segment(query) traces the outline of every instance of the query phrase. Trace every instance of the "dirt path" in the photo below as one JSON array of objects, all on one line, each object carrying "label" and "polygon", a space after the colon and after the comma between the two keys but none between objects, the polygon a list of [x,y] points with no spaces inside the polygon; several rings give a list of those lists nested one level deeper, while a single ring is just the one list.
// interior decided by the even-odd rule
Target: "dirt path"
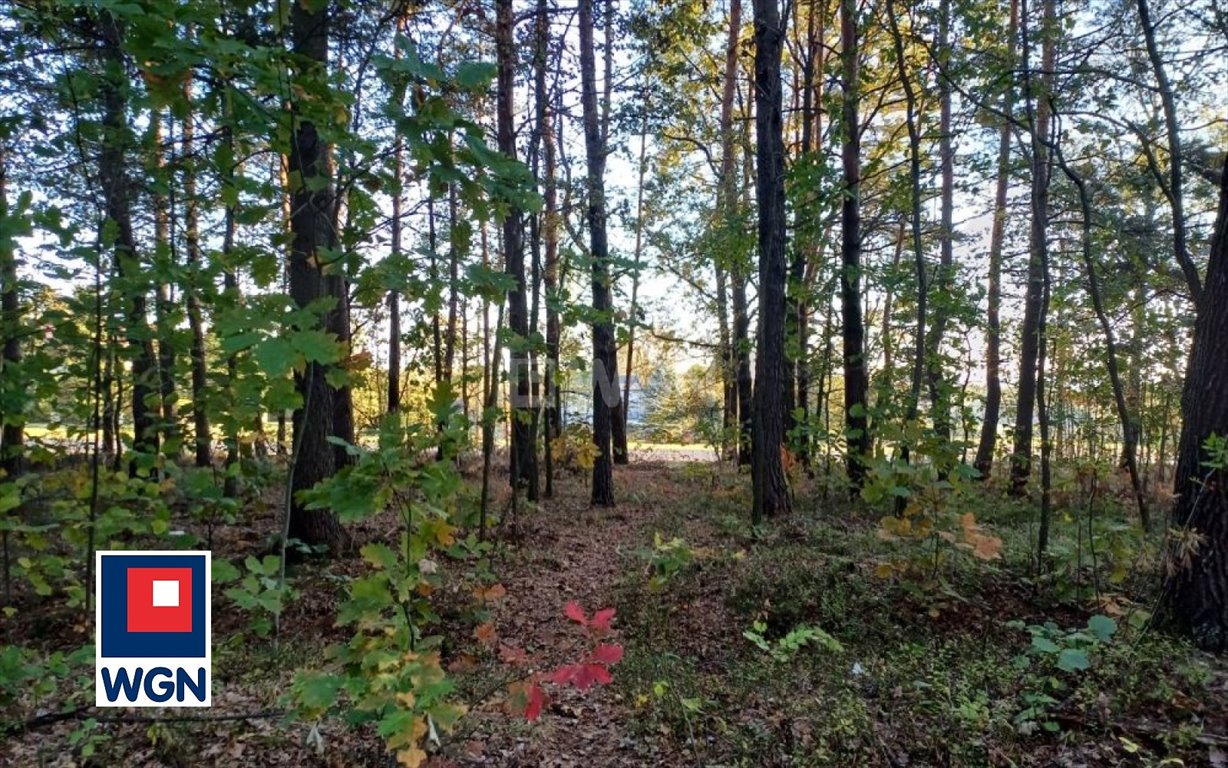
[{"label": "dirt path", "polygon": [[[507,591],[494,616],[500,643],[525,650],[531,659],[527,669],[536,672],[574,661],[582,637],[562,613],[565,603],[575,600],[589,611],[614,606],[615,587],[636,559],[633,552],[651,541],[651,527],[658,514],[663,465],[641,459],[618,469],[619,505],[612,509],[592,509],[588,503],[588,486],[578,477],[565,477],[558,487],[556,498],[542,502],[542,508],[526,515],[523,543],[496,568]],[[466,717],[463,765],[564,767],[645,766],[661,764],[660,746],[633,735],[630,719],[635,715],[612,686],[596,687],[583,694],[547,685],[552,701],[538,721],[530,725],[508,715],[496,697],[482,704]],[[623,642],[616,617],[612,642]]]}]

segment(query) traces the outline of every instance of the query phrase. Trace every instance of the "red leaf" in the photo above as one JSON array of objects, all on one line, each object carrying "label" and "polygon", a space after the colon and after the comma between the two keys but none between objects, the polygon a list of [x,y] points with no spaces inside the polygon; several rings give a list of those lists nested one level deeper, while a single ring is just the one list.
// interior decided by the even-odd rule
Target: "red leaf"
[{"label": "red leaf", "polygon": [[596,664],[577,665],[572,678],[572,683],[579,691],[584,692],[595,683],[604,685],[613,681],[612,676],[604,666]]},{"label": "red leaf", "polygon": [[539,718],[544,707],[548,702],[548,698],[540,686],[536,684],[532,684],[527,691],[527,703],[524,713],[525,719],[531,722]]},{"label": "red leaf", "polygon": [[576,601],[569,601],[565,606],[564,612],[567,617],[573,621],[583,626],[588,626],[588,619],[582,607]]},{"label": "red leaf", "polygon": [[594,615],[590,624],[592,628],[604,630],[609,630],[611,621],[615,615],[616,611],[614,608],[608,608],[597,611]]},{"label": "red leaf", "polygon": [[553,683],[560,685],[564,685],[573,682],[582,669],[582,665],[563,665],[550,674],[546,679]]},{"label": "red leaf", "polygon": [[600,644],[595,649],[590,660],[591,663],[595,663],[609,665],[617,664],[623,656],[623,646],[616,644]]}]

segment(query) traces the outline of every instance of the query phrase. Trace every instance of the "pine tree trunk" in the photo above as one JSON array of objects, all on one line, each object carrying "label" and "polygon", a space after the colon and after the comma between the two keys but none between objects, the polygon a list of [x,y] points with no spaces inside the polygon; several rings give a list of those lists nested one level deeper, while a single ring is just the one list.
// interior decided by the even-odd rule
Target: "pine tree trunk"
[{"label": "pine tree trunk", "polygon": [[[21,313],[15,241],[10,235],[0,236],[0,335],[3,339],[2,364],[5,378],[14,379],[20,375],[22,352],[20,340]],[[22,414],[5,414],[0,432],[0,467],[6,480],[15,480],[24,470],[24,438]],[[9,214],[8,201],[6,148],[0,143],[0,222],[6,221]],[[7,581],[8,573],[7,568],[4,575]],[[6,582],[6,601],[8,591]]]},{"label": "pine tree trunk", "polygon": [[[399,411],[401,402],[400,382],[402,365],[401,358],[401,316],[399,292],[393,288],[388,294],[387,301],[389,315],[388,356],[387,413]],[[399,262],[402,249],[402,214],[403,197],[401,186],[403,175],[403,159],[404,149],[402,136],[398,135],[394,144],[393,167],[394,180],[392,196],[391,246],[391,255],[394,262]]]},{"label": "pine tree trunk", "polygon": [[844,184],[841,223],[842,262],[840,276],[842,303],[842,323],[845,406],[846,460],[851,489],[860,489],[865,473],[865,460],[872,449],[867,408],[868,379],[864,345],[865,330],[862,312],[861,278],[860,161],[860,75],[856,0],[841,0],[841,63],[843,86],[842,164]]},{"label": "pine tree trunk", "polygon": [[[734,376],[737,407],[738,433],[737,461],[740,466],[750,465],[752,453],[752,382],[750,361],[749,312],[746,290],[747,276],[739,254],[734,254],[728,270],[732,304],[732,338],[730,344],[731,364]],[[733,105],[738,76],[738,49],[741,26],[741,0],[730,0],[728,35],[726,45],[720,120],[721,142],[721,173],[718,205],[724,227],[731,236],[738,226],[737,207],[737,188],[735,142],[736,136],[733,118]]]},{"label": "pine tree trunk", "polygon": [[952,130],[952,84],[950,79],[952,10],[950,0],[941,0],[939,7],[937,55],[940,61],[938,80],[940,109],[939,135],[940,195],[939,267],[934,288],[935,299],[925,352],[927,381],[931,404],[931,418],[935,432],[942,441],[950,443],[951,435],[951,384],[945,380],[943,361],[941,355],[950,313],[950,307],[953,302],[954,261],[953,252],[954,226],[954,154]]},{"label": "pine tree trunk", "polygon": [[1028,119],[1031,135],[1030,165],[1032,200],[1028,266],[1020,349],[1020,367],[1011,472],[1011,491],[1013,495],[1024,495],[1031,470],[1033,439],[1033,419],[1036,401],[1037,363],[1043,293],[1043,265],[1047,257],[1047,224],[1050,171],[1047,145],[1050,129],[1050,109],[1048,97],[1052,85],[1055,60],[1056,13],[1053,0],[1044,0],[1044,14],[1040,36],[1042,40],[1041,88],[1035,88],[1029,53],[1032,37],[1027,28],[1025,12],[1023,16],[1023,52]]},{"label": "pine tree trunk", "polygon": [[[191,381],[195,452],[195,466],[207,467],[212,465],[212,439],[207,408],[207,362],[201,300],[203,273],[204,268],[199,229],[199,201],[197,193],[195,150],[195,129],[193,113],[190,109],[183,121],[183,147],[184,163],[185,229],[184,233],[188,282],[185,292],[190,333]],[[184,99],[191,104],[191,83],[184,87]]]},{"label": "pine tree trunk", "polygon": [[784,39],[784,26],[777,0],[754,0],[755,54],[755,80],[759,273],[759,312],[754,409],[752,473],[753,491],[752,519],[756,522],[791,511],[790,494],[782,463],[782,450],[785,440],[785,390],[791,383],[785,345],[787,267],[786,262],[785,151],[783,138],[781,56]]},{"label": "pine tree trunk", "polygon": [[[1005,240],[1005,229],[1010,178],[1010,148],[1012,137],[1011,124],[1004,119],[999,130],[999,139],[994,211],[988,260],[986,332],[986,394],[985,407],[974,465],[982,479],[988,480],[991,474],[996,446],[1001,404],[1001,324],[1000,320],[1002,264]],[[1019,19],[1019,0],[1010,0],[1010,15],[1007,34],[1007,59],[1009,67],[1014,65]],[[1007,88],[1003,101],[1003,111],[1008,115],[1012,112],[1014,100],[1013,84]]]},{"label": "pine tree trunk", "polygon": [[152,334],[146,318],[147,290],[132,226],[131,205],[132,184],[128,176],[126,152],[130,139],[124,85],[113,81],[125,71],[121,25],[108,13],[103,13],[99,27],[104,61],[112,74],[104,78],[101,85],[103,134],[99,159],[99,176],[103,192],[105,217],[113,225],[116,274],[123,299],[127,345],[130,351],[132,370],[133,457],[129,466],[130,475],[137,476],[140,456],[155,457],[158,451],[157,413],[147,405],[158,374]]},{"label": "pine tree trunk", "polygon": [[[595,316],[592,327],[593,341],[593,437],[598,453],[593,469],[591,502],[595,505],[610,506],[614,504],[612,441],[612,411],[619,402],[616,349],[612,319],[611,283],[609,271],[604,184],[605,150],[598,113],[592,0],[579,0],[580,63],[581,67],[583,123],[587,160],[587,198],[586,214],[590,235],[592,306]],[[613,402],[608,402],[603,393],[613,392]]]},{"label": "pine tree trunk", "polygon": [[158,276],[155,292],[155,315],[162,428],[165,440],[170,441],[177,437],[177,422],[175,408],[175,384],[174,371],[176,362],[174,309],[171,286],[167,279],[174,267],[174,245],[172,241],[170,199],[166,191],[173,183],[166,164],[166,137],[162,131],[166,121],[161,113],[155,112],[151,114],[150,134],[153,153],[153,166],[151,174],[154,178],[152,197],[154,228],[155,260],[155,272]]},{"label": "pine tree trunk", "polygon": [[1228,470],[1204,448],[1210,438],[1228,438],[1228,355],[1224,355],[1223,342],[1228,336],[1228,159],[1221,180],[1219,206],[1203,290],[1203,298],[1198,307],[1181,406],[1183,419],[1174,489],[1178,498],[1171,518],[1174,529],[1170,535],[1170,564],[1172,582],[1167,607],[1177,624],[1193,637],[1195,644],[1208,651],[1228,652]]},{"label": "pine tree trunk", "polygon": [[[290,296],[301,309],[326,296],[335,295],[322,267],[324,251],[333,240],[335,195],[331,179],[331,149],[311,121],[296,117],[287,166],[291,197],[292,246],[289,273]],[[326,439],[336,430],[335,392],[326,379],[327,365],[311,361],[294,378],[303,403],[293,414],[293,451],[289,537],[308,544],[335,547],[342,542],[343,533],[333,511],[304,508],[297,494],[334,474],[336,466],[334,448]],[[329,35],[327,12],[313,13],[307,4],[293,3],[290,9],[294,51],[318,71],[326,67]]]},{"label": "pine tree trunk", "polygon": [[[524,225],[522,211],[513,203],[509,203],[502,225],[506,272],[515,285],[507,294],[509,328],[515,338],[509,343],[510,353],[509,386],[513,388],[511,425],[512,435],[510,449],[511,471],[509,475],[514,489],[525,491],[530,502],[538,498],[536,456],[532,427],[533,409],[531,394],[531,356],[527,346],[529,338],[529,321],[524,246]],[[497,0],[495,36],[498,62],[497,107],[497,136],[499,151],[510,158],[516,158],[514,114],[514,93],[516,58],[513,24],[512,0]]]}]

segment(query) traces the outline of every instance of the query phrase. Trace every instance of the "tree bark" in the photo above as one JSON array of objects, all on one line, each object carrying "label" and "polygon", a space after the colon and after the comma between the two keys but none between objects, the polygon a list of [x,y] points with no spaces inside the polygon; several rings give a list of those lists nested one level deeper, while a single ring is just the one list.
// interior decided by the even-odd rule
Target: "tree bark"
[{"label": "tree bark", "polygon": [[[5,378],[16,381],[20,374],[22,351],[20,340],[21,312],[15,240],[9,234],[0,235],[0,334],[3,338],[2,363]],[[24,413],[7,412],[3,416],[0,431],[0,469],[5,480],[14,480],[22,473],[24,466]],[[9,215],[7,178],[6,149],[0,144],[0,222],[6,222]],[[7,530],[5,542],[7,547]]]},{"label": "tree bark", "polygon": [[[988,261],[986,332],[986,393],[985,408],[974,466],[978,471],[981,479],[988,479],[991,475],[996,444],[1001,404],[1001,325],[1000,318],[1002,265],[1010,174],[1010,146],[1012,135],[1010,121],[1004,118],[1000,126],[994,210]],[[1010,0],[1010,13],[1007,35],[1007,64],[1013,71],[1019,20],[1019,0]],[[1014,83],[1007,86],[1003,101],[1003,112],[1010,116],[1014,102]]]},{"label": "tree bark", "polygon": [[867,407],[868,379],[864,347],[865,334],[860,283],[861,271],[860,170],[860,124],[859,119],[860,81],[856,0],[840,0],[841,50],[843,97],[842,153],[843,193],[841,222],[842,260],[841,274],[843,360],[845,384],[845,423],[847,475],[852,489],[860,489],[865,473],[865,460],[870,453],[871,445]]},{"label": "tree bark", "polygon": [[939,7],[937,55],[939,59],[938,80],[940,109],[939,128],[940,201],[939,264],[934,287],[935,300],[925,349],[927,381],[931,404],[931,418],[935,432],[942,441],[949,442],[951,438],[951,385],[945,379],[943,360],[941,355],[952,304],[955,299],[953,294],[954,266],[953,248],[954,232],[954,152],[952,130],[952,83],[950,79],[951,28],[952,24],[951,0],[940,0]]},{"label": "tree bark", "polygon": [[[204,329],[200,296],[204,268],[199,229],[199,201],[197,193],[196,161],[194,157],[195,129],[193,112],[190,108],[183,120],[182,135],[184,163],[183,168],[183,183],[185,202],[185,223],[184,238],[188,271],[188,283],[185,290],[188,320],[191,337],[190,356],[195,466],[207,467],[212,465],[212,440],[207,405],[207,364]],[[184,86],[184,99],[191,104],[191,82]]]},{"label": "tree bark", "polygon": [[[290,296],[301,309],[326,296],[334,296],[332,278],[323,272],[324,251],[335,239],[335,194],[332,182],[331,148],[319,134],[313,122],[303,117],[293,103],[291,117],[295,124],[287,164],[290,183],[292,244],[289,273]],[[288,536],[310,545],[338,546],[344,537],[335,514],[331,510],[308,509],[300,502],[298,493],[333,475],[336,465],[333,447],[327,440],[336,428],[335,392],[326,379],[327,365],[310,361],[294,378],[303,403],[293,414],[292,498]],[[327,63],[329,29],[327,11],[312,12],[310,3],[292,3],[290,12],[293,51],[308,62],[306,76],[318,76]]]},{"label": "tree bark", "polygon": [[1172,517],[1173,531],[1170,535],[1171,590],[1166,591],[1168,609],[1178,625],[1191,635],[1197,645],[1212,652],[1228,651],[1228,470],[1205,449],[1210,437],[1228,438],[1228,356],[1223,353],[1223,340],[1228,337],[1228,160],[1221,181],[1219,205],[1203,289],[1203,300],[1199,302],[1193,335],[1193,342],[1181,401],[1183,419],[1174,489],[1177,499]]},{"label": "tree bark", "polygon": [[777,0],[754,0],[756,137],[757,157],[756,171],[758,214],[759,276],[760,280],[752,459],[753,507],[752,518],[754,522],[791,511],[790,494],[782,463],[785,422],[785,388],[791,384],[785,347],[787,265],[785,252],[786,218],[784,179],[785,168],[782,108],[781,57],[784,35],[784,24]]},{"label": "tree bark", "polygon": [[[535,447],[533,441],[530,370],[529,325],[524,248],[524,224],[522,210],[510,201],[502,225],[506,272],[515,284],[508,292],[508,327],[515,338],[509,342],[510,353],[509,386],[514,388],[510,445],[511,479],[514,489],[525,491],[530,502],[538,498],[538,487]],[[513,110],[516,55],[513,33],[513,15],[512,0],[496,0],[496,43],[498,63],[497,102],[497,137],[499,151],[510,158],[516,158],[515,128]]]},{"label": "tree bark", "polygon": [[1043,265],[1047,258],[1047,227],[1050,163],[1048,147],[1050,128],[1050,101],[1056,53],[1054,36],[1058,33],[1054,0],[1043,0],[1041,85],[1038,95],[1030,61],[1031,34],[1028,29],[1026,4],[1021,11],[1026,102],[1030,134],[1031,216],[1027,278],[1020,346],[1020,367],[1011,472],[1011,494],[1018,496],[1025,495],[1032,464],[1033,420],[1036,405],[1037,359],[1039,348],[1044,276]]},{"label": "tree bark", "polygon": [[[735,381],[738,423],[738,464],[743,466],[751,464],[752,450],[752,381],[750,361],[749,314],[746,290],[747,275],[739,254],[733,254],[728,272],[732,303],[732,338],[730,348]],[[740,225],[737,214],[737,186],[735,144],[736,135],[733,122],[733,104],[738,78],[738,45],[741,27],[741,0],[730,0],[730,13],[724,70],[720,120],[721,142],[721,170],[718,206],[722,225],[731,236]]]},{"label": "tree bark", "polygon": [[1169,146],[1169,179],[1164,191],[1169,201],[1172,213],[1173,245],[1175,259],[1185,279],[1192,300],[1196,306],[1200,303],[1203,291],[1197,268],[1189,256],[1184,213],[1182,144],[1174,93],[1156,42],[1155,25],[1152,19],[1148,0],[1136,0],[1140,22],[1149,61],[1151,65],[1161,100]]},{"label": "tree bark", "polygon": [[137,476],[141,456],[154,457],[158,453],[157,413],[147,405],[156,380],[157,367],[152,335],[146,318],[147,290],[133,231],[131,213],[131,182],[128,176],[126,149],[131,144],[127,114],[126,83],[115,81],[125,70],[121,24],[108,13],[103,13],[99,24],[104,62],[110,71],[101,84],[104,132],[99,157],[99,175],[103,192],[105,220],[113,225],[113,241],[116,269],[124,304],[126,342],[131,354],[132,370],[133,457],[129,465],[130,476]]},{"label": "tree bark", "polygon": [[1150,529],[1150,517],[1143,491],[1136,453],[1136,437],[1132,434],[1134,421],[1127,403],[1125,389],[1120,371],[1118,348],[1112,324],[1104,306],[1092,250],[1091,200],[1085,180],[1067,164],[1059,145],[1055,149],[1056,160],[1063,172],[1076,185],[1082,219],[1080,224],[1081,246],[1081,256],[1087,274],[1088,292],[1097,318],[1105,338],[1106,356],[1106,365],[1123,436],[1124,462],[1129,474],[1141,525],[1145,531]]},{"label": "tree bark", "polygon": [[[579,0],[579,24],[583,122],[587,162],[587,197],[586,214],[590,236],[591,283],[594,318],[592,324],[593,346],[593,438],[598,451],[593,470],[591,502],[595,505],[610,506],[614,504],[612,465],[612,416],[619,399],[616,349],[612,319],[611,281],[609,272],[604,177],[606,159],[598,108],[594,41],[593,0]],[[608,402],[602,393],[612,393],[613,402]]]}]

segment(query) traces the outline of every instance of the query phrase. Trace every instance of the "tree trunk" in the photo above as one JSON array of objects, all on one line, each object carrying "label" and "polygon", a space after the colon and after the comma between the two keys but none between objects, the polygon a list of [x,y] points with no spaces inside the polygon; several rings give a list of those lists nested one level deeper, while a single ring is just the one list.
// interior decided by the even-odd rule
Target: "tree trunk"
[{"label": "tree trunk", "polygon": [[791,384],[785,347],[786,280],[786,211],[784,183],[785,168],[782,108],[781,57],[785,26],[776,0],[754,0],[755,54],[755,80],[759,270],[760,286],[752,460],[753,503],[752,518],[756,523],[767,517],[790,512],[791,501],[782,463],[785,421],[785,388]]},{"label": "tree trunk", "polygon": [[1156,40],[1155,25],[1152,19],[1148,0],[1136,0],[1140,22],[1149,61],[1151,65],[1161,100],[1169,146],[1169,176],[1164,191],[1169,200],[1173,222],[1173,245],[1175,260],[1182,271],[1192,300],[1196,306],[1202,301],[1202,289],[1197,268],[1189,256],[1184,215],[1183,174],[1183,162],[1180,129],[1174,95]]},{"label": "tree trunk", "polygon": [[171,441],[178,437],[175,404],[175,384],[174,371],[176,362],[174,309],[170,276],[175,266],[174,249],[171,232],[171,207],[168,192],[173,183],[166,164],[166,137],[163,132],[166,121],[161,113],[155,111],[151,115],[150,133],[153,155],[153,167],[150,172],[153,179],[152,203],[154,224],[155,273],[158,277],[155,289],[155,315],[162,428],[165,441]]},{"label": "tree trunk", "polygon": [[593,438],[598,451],[593,470],[591,503],[610,507],[614,502],[612,467],[612,411],[619,403],[616,349],[612,319],[611,285],[609,272],[604,185],[605,151],[598,111],[593,19],[593,0],[579,0],[580,63],[581,67],[583,123],[587,160],[587,201],[586,212],[590,235],[591,281],[594,318],[592,327],[593,341]]},{"label": "tree trunk", "polygon": [[[400,383],[402,366],[401,355],[401,316],[399,291],[394,288],[388,292],[387,302],[389,315],[388,354],[387,413],[399,411],[401,403]],[[393,174],[391,236],[391,256],[395,264],[399,261],[402,249],[402,236],[403,196],[401,186],[403,178],[403,157],[404,151],[403,138],[398,134],[395,141],[393,156]]]},{"label": "tree trunk", "polygon": [[[989,256],[987,288],[986,343],[986,393],[985,408],[974,466],[980,474],[980,479],[988,479],[991,474],[996,445],[1001,403],[1001,327],[1000,318],[1002,265],[1010,174],[1010,148],[1012,133],[1009,120],[1003,119],[999,131],[996,190]],[[1014,66],[1019,18],[1019,0],[1010,0],[1010,13],[1007,35],[1007,60],[1010,67]],[[1003,112],[1010,116],[1014,102],[1014,88],[1012,84],[1007,87],[1003,102]]]},{"label": "tree trunk", "polygon": [[1047,224],[1050,171],[1047,145],[1050,131],[1050,97],[1056,53],[1054,35],[1058,34],[1054,0],[1044,0],[1044,12],[1041,29],[1042,46],[1041,85],[1038,96],[1030,61],[1031,34],[1028,29],[1026,6],[1022,13],[1025,95],[1030,133],[1031,210],[1028,266],[1020,349],[1020,367],[1011,473],[1011,494],[1018,496],[1024,495],[1031,470],[1033,423],[1036,401],[1037,361],[1040,339],[1040,317],[1043,299],[1043,265],[1047,257]]},{"label": "tree trunk", "polygon": [[1144,530],[1150,530],[1150,518],[1139,473],[1136,452],[1136,436],[1132,434],[1134,421],[1131,417],[1120,372],[1118,350],[1112,323],[1104,306],[1092,251],[1091,201],[1084,179],[1067,165],[1059,144],[1056,148],[1056,159],[1064,173],[1075,185],[1078,192],[1081,215],[1081,257],[1087,273],[1088,289],[1094,311],[1105,337],[1106,355],[1106,364],[1119,420],[1122,428],[1124,461],[1130,477],[1141,524]]},{"label": "tree trunk", "polygon": [[635,335],[638,319],[638,309],[637,304],[643,246],[644,182],[646,172],[646,147],[648,131],[647,117],[648,113],[648,106],[646,96],[641,107],[644,111],[641,127],[637,180],[635,242],[633,254],[633,277],[629,317],[625,377],[622,398],[624,405],[622,412],[625,433],[629,416],[629,408]]},{"label": "tree trunk", "polygon": [[133,457],[129,465],[130,476],[137,476],[141,456],[152,458],[158,453],[157,413],[147,405],[156,379],[157,367],[152,335],[146,319],[147,290],[133,231],[131,213],[131,185],[126,164],[126,151],[130,141],[124,85],[113,81],[125,71],[121,24],[108,13],[103,13],[100,22],[102,54],[110,72],[101,85],[104,130],[99,158],[99,175],[103,193],[106,219],[113,224],[116,271],[124,304],[127,344],[131,354],[132,370]]},{"label": "tree trunk", "polygon": [[[509,328],[514,337],[509,343],[510,352],[509,385],[513,391],[510,455],[511,469],[510,477],[514,489],[526,491],[530,502],[538,498],[536,458],[532,427],[533,409],[530,378],[529,323],[524,250],[524,225],[522,211],[510,201],[502,225],[506,272],[515,284],[507,295]],[[514,90],[516,60],[512,0],[496,0],[496,44],[498,61],[497,118],[498,149],[507,157],[515,159]]]},{"label": "tree trunk", "polygon": [[1214,437],[1221,446],[1228,435],[1228,356],[1223,353],[1223,340],[1228,337],[1228,159],[1221,180],[1219,206],[1203,290],[1203,299],[1198,306],[1181,405],[1183,419],[1174,489],[1177,497],[1172,519],[1174,529],[1170,535],[1170,566],[1172,588],[1166,592],[1169,610],[1176,623],[1192,636],[1195,643],[1208,651],[1221,652],[1228,650],[1228,475],[1222,448],[1217,459],[1206,447]]},{"label": "tree trunk", "polygon": [[953,292],[954,270],[953,248],[954,230],[954,155],[952,129],[952,83],[950,79],[951,28],[952,20],[951,0],[941,0],[939,4],[937,55],[939,59],[938,76],[940,110],[939,131],[940,198],[939,265],[934,288],[935,301],[925,350],[927,380],[931,403],[931,417],[934,430],[942,441],[949,442],[951,438],[951,384],[945,380],[942,352],[951,306],[955,300]]},{"label": "tree trunk", "polygon": [[[922,381],[926,371],[926,329],[928,302],[927,269],[922,240],[921,153],[918,121],[918,101],[912,78],[908,70],[903,38],[901,34],[893,0],[887,0],[887,18],[894,45],[898,74],[905,97],[905,118],[908,137],[910,207],[909,226],[916,285],[916,319],[914,335],[913,365],[905,417],[905,422],[914,422],[918,419]],[[910,459],[910,444],[905,439],[900,446],[900,458],[906,465]],[[906,497],[896,496],[895,513],[902,516],[906,503]]]},{"label": "tree trunk", "polygon": [[551,441],[561,435],[561,414],[557,405],[557,376],[559,368],[561,330],[559,312],[559,249],[555,141],[551,110],[548,106],[542,131],[544,176],[543,238],[544,254],[543,276],[546,300],[546,350],[547,358],[543,386],[547,398],[555,398],[545,406],[546,496],[553,496],[554,467]]},{"label": "tree trunk", "polygon": [[[20,340],[21,314],[15,239],[7,233],[0,236],[0,334],[3,338],[2,363],[5,379],[16,380],[20,375],[22,352]],[[4,413],[0,430],[0,469],[5,480],[15,480],[24,469],[23,432],[23,412]],[[6,153],[4,145],[0,145],[0,222],[8,222],[9,211],[8,202]]]},{"label": "tree trunk", "polygon": [[847,473],[852,490],[860,489],[865,473],[865,461],[870,453],[871,445],[867,407],[868,379],[864,347],[865,334],[860,284],[861,274],[860,189],[860,125],[859,118],[860,82],[856,0],[841,0],[841,63],[843,86],[842,162],[844,191],[842,205],[842,267],[840,275],[842,303],[842,324],[845,401],[845,425]]},{"label": "tree trunk", "polygon": [[[190,109],[183,120],[183,183],[185,202],[185,229],[184,233],[188,274],[185,294],[191,341],[190,353],[191,369],[192,408],[194,429],[195,463],[196,467],[207,467],[212,465],[212,439],[207,408],[207,365],[205,337],[200,296],[204,269],[199,230],[199,200],[197,195],[195,150],[194,146],[195,130],[193,113]],[[191,104],[191,82],[184,87],[184,99]]]},{"label": "tree trunk", "polygon": [[[728,272],[732,302],[732,338],[730,346],[735,383],[738,423],[738,464],[743,466],[751,464],[752,448],[752,382],[750,362],[749,313],[746,291],[747,276],[740,254],[733,254]],[[736,134],[733,122],[733,104],[738,78],[738,48],[741,25],[741,0],[730,0],[730,13],[724,70],[720,120],[721,142],[721,172],[718,204],[722,225],[731,236],[740,225],[737,214],[737,187],[735,145]]]},{"label": "tree trunk", "polygon": [[[335,195],[331,178],[331,148],[319,134],[313,122],[300,117],[292,104],[292,114],[295,124],[287,165],[290,182],[292,244],[289,273],[290,296],[300,309],[334,292],[323,270],[324,249],[333,241]],[[298,493],[333,475],[336,467],[334,451],[327,439],[335,430],[335,392],[326,379],[327,365],[310,361],[294,378],[303,404],[293,412],[293,460],[290,472],[292,497],[288,536],[310,545],[338,546],[344,535],[333,511],[306,508],[300,503]],[[293,3],[290,10],[293,50],[312,68],[303,75],[319,77],[326,66],[329,34],[327,10],[318,14],[310,11],[310,4]]]}]

